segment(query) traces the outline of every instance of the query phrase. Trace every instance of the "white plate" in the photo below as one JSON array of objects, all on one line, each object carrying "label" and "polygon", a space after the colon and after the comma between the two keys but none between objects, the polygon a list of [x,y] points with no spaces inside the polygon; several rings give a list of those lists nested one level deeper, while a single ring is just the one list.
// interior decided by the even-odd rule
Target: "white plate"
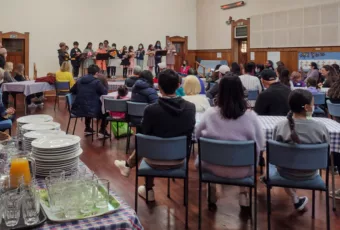
[{"label": "white plate", "polygon": [[57,162],[69,160],[80,156],[82,154],[83,150],[81,149],[79,149],[79,150],[75,155],[61,159],[43,159],[37,158],[37,157],[33,155],[36,161],[45,162]]},{"label": "white plate", "polygon": [[33,147],[41,149],[50,149],[63,148],[71,146],[79,143],[80,141],[80,137],[72,135],[64,135],[62,136],[58,136],[45,138],[41,138],[33,141],[32,144]]},{"label": "white plate", "polygon": [[[39,148],[35,147],[32,145],[34,148],[34,152],[37,152],[44,153],[48,154],[52,152],[55,153],[59,153],[64,152],[71,151],[75,149],[79,149],[80,148],[80,144],[78,143],[70,146],[59,148],[54,148],[50,149],[46,148]],[[33,143],[32,141],[31,145]]]},{"label": "white plate", "polygon": [[25,133],[30,131],[41,130],[52,130],[56,129],[59,130],[60,128],[60,123],[54,122],[39,122],[41,123],[36,123],[26,124],[21,127],[24,132]]},{"label": "white plate", "polygon": [[20,123],[25,123],[23,124],[31,123],[44,122],[48,122],[53,121],[53,117],[48,115],[40,114],[36,114],[38,115],[30,115],[21,117],[17,119],[17,122]]},{"label": "white plate", "polygon": [[33,141],[34,139],[38,139],[47,136],[64,135],[66,135],[67,134],[63,131],[57,130],[37,130],[35,131],[31,131],[24,134],[25,140],[29,140]]}]

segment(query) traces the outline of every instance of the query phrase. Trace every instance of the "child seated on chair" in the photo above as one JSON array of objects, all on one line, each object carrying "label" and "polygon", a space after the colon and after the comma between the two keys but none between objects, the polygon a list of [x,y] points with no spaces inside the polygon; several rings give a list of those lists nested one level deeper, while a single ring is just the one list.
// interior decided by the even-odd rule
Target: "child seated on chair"
[{"label": "child seated on chair", "polygon": [[[287,117],[287,119],[277,124],[273,133],[273,139],[280,142],[302,144],[312,144],[329,143],[329,134],[325,125],[319,122],[309,119],[312,115],[314,108],[314,101],[312,93],[304,89],[296,89],[291,92],[288,99],[289,103],[290,111]],[[277,172],[282,177],[290,180],[301,181],[310,180],[318,175],[318,170],[295,170],[277,167]],[[303,211],[309,199],[305,196],[299,198],[295,189],[285,188],[286,193],[291,197],[295,208],[298,211]],[[271,173],[269,174],[275,173],[275,167],[270,168]]]},{"label": "child seated on chair", "polygon": [[[118,95],[116,99],[119,100],[128,100],[131,98],[128,95],[128,89],[125,85],[118,87]],[[110,112],[110,116],[117,119],[124,119],[125,117],[125,113],[123,112]]]}]

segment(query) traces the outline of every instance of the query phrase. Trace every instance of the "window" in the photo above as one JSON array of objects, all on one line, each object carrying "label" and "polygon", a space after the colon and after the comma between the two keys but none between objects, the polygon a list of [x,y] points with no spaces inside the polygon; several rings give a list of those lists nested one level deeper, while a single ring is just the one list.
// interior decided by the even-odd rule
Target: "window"
[{"label": "window", "polygon": [[242,41],[241,46],[241,53],[247,53],[247,41]]}]

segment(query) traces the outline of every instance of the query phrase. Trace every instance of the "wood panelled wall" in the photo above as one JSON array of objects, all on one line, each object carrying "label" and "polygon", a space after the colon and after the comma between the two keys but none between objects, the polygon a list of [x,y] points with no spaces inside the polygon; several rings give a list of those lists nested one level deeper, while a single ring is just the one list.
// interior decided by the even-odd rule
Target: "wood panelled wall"
[{"label": "wood panelled wall", "polygon": [[267,60],[267,52],[270,51],[280,51],[280,59],[285,65],[288,69],[290,71],[294,71],[298,70],[298,53],[301,52],[340,52],[340,46],[336,46],[338,47],[319,47],[287,48],[252,48],[251,47],[250,52],[255,52],[255,60],[251,60],[258,64],[265,64]]},{"label": "wood panelled wall", "polygon": [[[203,60],[227,60],[227,61],[230,65],[232,62],[232,57],[231,50],[229,49],[211,49],[207,50],[188,50],[188,54],[186,57],[187,61],[188,61],[190,66],[194,66],[195,65],[195,61],[198,57],[199,58]],[[221,53],[221,58],[217,58],[217,54],[220,53]]]}]

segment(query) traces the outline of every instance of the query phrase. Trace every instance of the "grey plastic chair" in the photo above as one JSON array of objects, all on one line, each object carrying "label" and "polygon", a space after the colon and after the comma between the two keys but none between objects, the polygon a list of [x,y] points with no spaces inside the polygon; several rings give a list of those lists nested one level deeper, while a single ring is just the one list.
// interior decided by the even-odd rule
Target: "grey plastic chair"
[{"label": "grey plastic chair", "polygon": [[[315,93],[314,95],[313,93],[314,100],[314,104],[317,105],[325,105],[326,101],[326,94],[324,93]],[[323,117],[326,115],[325,111],[321,109],[321,108],[317,106],[317,108],[316,106],[313,114],[316,114],[314,115]]]},{"label": "grey plastic chair", "polygon": [[[187,144],[188,138],[185,136],[170,138],[162,138],[140,134],[136,134],[136,139],[135,143],[136,147],[136,173],[135,196],[135,210],[137,214],[138,196],[138,177],[148,177],[146,176],[155,177],[168,178],[168,196],[170,199],[170,178],[179,178],[184,180],[184,204],[186,208],[185,227],[188,228],[188,165],[190,150],[188,143]],[[139,166],[138,162],[138,158],[146,158],[154,160],[164,161],[168,161],[184,159],[186,160],[180,168],[164,170],[155,169],[151,167],[143,160],[141,162]],[[146,193],[146,200],[148,204],[148,193]]]},{"label": "grey plastic chair", "polygon": [[137,134],[140,130],[141,126],[141,122],[144,115],[144,112],[145,108],[150,104],[144,103],[140,103],[128,101],[127,103],[128,113],[127,111],[128,119],[128,126],[129,130],[128,131],[128,136],[126,148],[126,153],[127,155],[130,145],[131,131],[131,127],[136,127],[137,129]]},{"label": "grey plastic chair", "polygon": [[257,98],[259,94],[259,91],[257,90],[248,90],[248,100],[254,100],[254,102]]},{"label": "grey plastic chair", "polygon": [[329,114],[333,117],[340,117],[340,104],[335,104],[333,103],[329,100],[326,101]]},{"label": "grey plastic chair", "polygon": [[54,109],[55,111],[57,102],[58,100],[58,107],[59,105],[59,97],[62,96],[66,96],[69,92],[70,94],[70,82],[55,82],[55,87],[56,93]]},{"label": "grey plastic chair", "polygon": [[[266,174],[267,198],[268,230],[270,230],[271,202],[271,187],[277,187],[294,188],[301,189],[312,190],[312,217],[314,220],[315,214],[315,190],[325,191],[326,203],[326,208],[327,230],[331,229],[330,228],[329,199],[329,169],[328,165],[329,161],[329,143],[319,144],[288,144],[279,142],[272,140],[267,140],[267,157]],[[325,183],[322,178],[319,174],[314,178],[310,180],[300,180],[296,181],[287,179],[280,176],[273,165],[278,167],[296,170],[313,170],[326,169],[326,181]]]},{"label": "grey plastic chair", "polygon": [[[250,205],[252,205],[252,191],[254,188],[254,229],[257,229],[257,202],[256,169],[257,160],[256,143],[253,141],[228,141],[216,140],[205,138],[199,138],[198,142],[199,150],[199,229],[201,229],[201,207],[202,187],[202,183],[208,183],[208,200],[210,200],[210,183],[231,185],[249,187],[250,193]],[[202,169],[202,161],[216,165],[229,167],[246,166],[253,166],[254,170],[254,176],[238,179],[225,178],[216,176],[214,174],[207,172]]]},{"label": "grey plastic chair", "polygon": [[[120,112],[127,113],[127,100],[123,100],[107,98],[104,98],[104,110],[107,111],[116,112]],[[106,119],[106,121],[110,122],[110,125],[112,122],[116,122],[118,127],[118,122],[127,122],[127,119],[125,118],[121,119],[117,118],[114,118],[110,116],[109,115]],[[117,131],[117,135],[118,134],[116,138],[119,139],[119,128]],[[106,139],[104,136],[103,141],[103,146],[105,145],[105,141]],[[112,141],[111,136],[111,126],[110,129],[110,141]],[[127,133],[129,130],[128,128]]]}]

